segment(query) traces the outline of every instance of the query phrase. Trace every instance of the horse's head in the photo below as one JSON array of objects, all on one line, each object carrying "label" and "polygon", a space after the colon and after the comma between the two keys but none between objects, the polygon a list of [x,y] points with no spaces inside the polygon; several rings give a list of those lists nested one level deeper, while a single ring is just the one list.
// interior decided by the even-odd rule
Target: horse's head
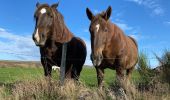
[{"label": "horse's head", "polygon": [[95,17],[92,12],[87,8],[86,11],[88,17],[91,22],[89,29],[91,36],[91,48],[92,50],[91,59],[94,65],[95,66],[99,66],[101,63],[103,59],[103,55],[102,53],[104,49],[106,43],[109,37],[109,34],[111,30],[110,31],[109,23],[109,19],[111,15],[111,11],[113,10],[111,9],[110,5],[106,11],[96,15]]},{"label": "horse's head", "polygon": [[35,21],[36,19],[35,29],[33,33],[33,39],[36,45],[42,47],[44,46],[48,38],[50,38],[54,20],[54,16],[53,9],[56,9],[58,5],[58,3],[54,4],[50,6],[47,4],[41,4],[37,3],[36,6],[36,10],[34,15]]}]

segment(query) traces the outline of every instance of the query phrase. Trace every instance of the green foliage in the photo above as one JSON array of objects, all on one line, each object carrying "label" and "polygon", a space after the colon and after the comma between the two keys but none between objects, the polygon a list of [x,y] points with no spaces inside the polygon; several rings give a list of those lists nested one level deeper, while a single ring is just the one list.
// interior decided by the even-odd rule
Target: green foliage
[{"label": "green foliage", "polygon": [[170,77],[169,79],[170,75],[170,51],[168,51],[166,50],[163,56],[160,58],[157,56],[156,56],[161,65],[160,68],[161,66],[160,70],[161,68],[161,77],[160,78],[162,81],[170,84]]},{"label": "green foliage", "polygon": [[146,84],[146,85],[150,83],[154,75],[154,73],[151,68],[149,64],[149,62],[147,58],[146,54],[142,53],[140,53],[138,60],[138,65],[137,70],[138,70],[141,77],[141,83]]}]

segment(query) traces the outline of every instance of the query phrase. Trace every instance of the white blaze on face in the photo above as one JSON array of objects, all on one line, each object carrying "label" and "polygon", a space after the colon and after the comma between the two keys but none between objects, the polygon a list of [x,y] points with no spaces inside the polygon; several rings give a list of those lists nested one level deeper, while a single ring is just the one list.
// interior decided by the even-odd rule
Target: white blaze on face
[{"label": "white blaze on face", "polygon": [[39,42],[40,40],[39,34],[38,31],[38,27],[36,31],[34,38],[35,36],[36,41]]},{"label": "white blaze on face", "polygon": [[41,15],[42,14],[46,13],[46,9],[44,8],[43,7],[40,11]]},{"label": "white blaze on face", "polygon": [[98,33],[100,26],[100,24],[97,24],[96,26],[96,30]]}]

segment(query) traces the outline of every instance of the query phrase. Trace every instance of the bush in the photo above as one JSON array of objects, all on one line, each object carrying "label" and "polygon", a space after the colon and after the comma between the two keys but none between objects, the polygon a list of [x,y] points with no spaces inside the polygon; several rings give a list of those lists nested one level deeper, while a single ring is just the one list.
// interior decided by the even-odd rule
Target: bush
[{"label": "bush", "polygon": [[157,56],[156,57],[158,60],[160,64],[160,68],[161,72],[160,71],[161,76],[160,74],[160,79],[161,81],[169,84],[170,86],[170,77],[169,79],[170,75],[170,51],[168,51],[166,50],[164,54],[161,58]]},{"label": "bush", "polygon": [[167,76],[170,76],[170,52],[165,52],[165,54],[160,59],[157,55],[156,57],[159,61],[160,62],[160,66],[156,67],[158,68],[151,69],[149,62],[149,60],[147,58],[146,54],[142,53],[140,53],[138,60],[138,65],[137,70],[138,70],[140,75],[140,79],[138,87],[139,91],[143,92],[141,93],[150,92],[156,96],[162,96],[170,92],[169,89],[169,84],[168,86],[167,82],[170,82],[170,78]]},{"label": "bush", "polygon": [[146,54],[142,53],[141,52],[138,59],[138,63],[137,70],[138,70],[141,77],[139,78],[141,78],[141,82],[140,83],[147,85],[151,83],[152,78],[154,77],[154,73],[151,68],[149,64],[149,62],[147,58]]}]

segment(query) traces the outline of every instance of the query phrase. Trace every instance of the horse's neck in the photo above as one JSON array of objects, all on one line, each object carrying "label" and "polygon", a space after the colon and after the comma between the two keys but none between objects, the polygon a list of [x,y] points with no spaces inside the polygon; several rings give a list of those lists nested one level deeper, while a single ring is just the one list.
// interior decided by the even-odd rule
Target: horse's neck
[{"label": "horse's neck", "polygon": [[68,26],[65,26],[63,34],[65,34],[66,35],[64,40],[66,41],[70,41],[74,36],[67,27]]},{"label": "horse's neck", "polygon": [[[54,32],[53,36],[54,34],[53,40],[57,41],[55,42],[64,43],[70,41],[74,35],[71,33],[65,24],[61,27],[62,26],[58,26],[57,24],[55,25],[54,26],[53,34]],[[55,28],[58,27],[60,28]]]},{"label": "horse's neck", "polygon": [[119,49],[124,48],[124,44],[123,44],[126,39],[126,37],[122,30],[116,25],[114,24],[112,24],[112,33],[113,35],[111,40],[112,42],[111,41],[112,45],[116,45],[118,49],[119,48],[121,48]]}]

